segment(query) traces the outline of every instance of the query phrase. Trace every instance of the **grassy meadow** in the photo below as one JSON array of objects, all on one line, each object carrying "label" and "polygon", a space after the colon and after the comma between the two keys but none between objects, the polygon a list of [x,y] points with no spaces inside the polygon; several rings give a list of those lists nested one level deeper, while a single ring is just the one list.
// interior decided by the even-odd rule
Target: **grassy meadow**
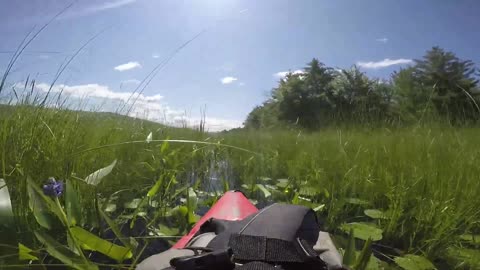
[{"label": "grassy meadow", "polygon": [[[240,189],[260,207],[273,202],[299,203],[314,208],[325,230],[333,234],[338,246],[344,250],[353,244],[359,251],[368,238],[372,239],[371,249],[374,255],[365,269],[432,269],[431,261],[437,269],[480,269],[479,241],[475,236],[480,234],[480,202],[479,129],[426,124],[401,128],[330,128],[312,133],[293,131],[257,131],[239,130],[223,133],[208,133],[187,129],[169,127],[151,122],[108,113],[92,113],[23,105],[11,106],[0,106],[0,145],[1,165],[0,202],[1,228],[0,264],[6,269],[23,268],[28,265],[48,268],[66,264],[78,269],[129,269],[146,256],[165,250],[191,227],[225,190]],[[66,189],[55,205],[53,199],[43,197],[38,191],[50,176],[66,183]],[[124,257],[87,242],[95,237],[114,243],[116,248],[127,251]],[[85,240],[76,230],[89,232]],[[64,219],[57,215],[60,207],[66,215]]]}]

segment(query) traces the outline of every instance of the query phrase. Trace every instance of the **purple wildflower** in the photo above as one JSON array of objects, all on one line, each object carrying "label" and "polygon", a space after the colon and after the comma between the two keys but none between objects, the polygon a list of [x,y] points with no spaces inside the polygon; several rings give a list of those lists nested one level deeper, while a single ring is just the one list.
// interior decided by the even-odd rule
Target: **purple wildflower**
[{"label": "purple wildflower", "polygon": [[62,195],[64,187],[63,182],[59,181],[57,181],[52,177],[50,177],[47,182],[47,184],[43,185],[43,191],[45,195],[53,197],[58,197]]}]

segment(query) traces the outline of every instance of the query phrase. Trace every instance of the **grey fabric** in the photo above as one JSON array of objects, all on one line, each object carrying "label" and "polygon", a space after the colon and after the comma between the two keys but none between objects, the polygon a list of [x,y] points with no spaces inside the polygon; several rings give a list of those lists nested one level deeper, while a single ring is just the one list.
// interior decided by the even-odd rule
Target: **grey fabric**
[{"label": "grey fabric", "polygon": [[[139,264],[136,268],[138,270],[159,270],[166,269],[170,267],[170,260],[176,257],[194,255],[194,251],[190,250],[182,249],[171,249],[156,255],[150,256]],[[216,235],[212,232],[213,233],[205,233],[195,237],[186,245],[189,247],[206,247],[208,244]]]},{"label": "grey fabric", "polygon": [[[342,266],[342,257],[337,250],[329,234],[326,232],[320,231],[317,241],[314,247],[314,250],[321,254],[318,256],[327,264],[329,270],[343,269]],[[139,270],[162,270],[170,267],[170,260],[173,258],[183,256],[194,255],[193,250],[177,249],[171,249],[159,254],[149,257],[139,264],[136,269]],[[215,237],[215,233],[204,233],[192,239],[188,245],[190,247],[206,247],[209,242]]]},{"label": "grey fabric", "polygon": [[170,249],[166,251],[149,257],[136,266],[136,270],[159,270],[166,269],[170,267],[170,260],[173,258],[183,256],[189,256],[194,255],[194,251],[185,249]]},{"label": "grey fabric", "polygon": [[343,261],[342,257],[336,248],[330,236],[327,232],[320,231],[319,236],[315,245],[314,250],[321,254],[319,256],[328,266],[328,270],[342,269],[342,261]]},{"label": "grey fabric", "polygon": [[189,247],[206,247],[210,241],[214,238],[215,238],[216,234],[214,232],[210,232],[208,233],[204,233],[193,238],[190,241],[187,245]]}]

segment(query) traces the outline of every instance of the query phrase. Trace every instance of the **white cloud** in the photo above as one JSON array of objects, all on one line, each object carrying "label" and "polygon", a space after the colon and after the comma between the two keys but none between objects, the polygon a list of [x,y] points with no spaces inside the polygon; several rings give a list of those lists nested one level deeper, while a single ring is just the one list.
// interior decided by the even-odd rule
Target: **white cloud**
[{"label": "white cloud", "polygon": [[222,84],[229,84],[233,83],[233,82],[238,80],[239,79],[234,77],[228,76],[226,77],[225,77],[220,80]]},{"label": "white cloud", "polygon": [[99,4],[92,6],[86,8],[82,13],[88,14],[89,13],[93,13],[110,9],[118,8],[123,6],[131,4],[137,1],[135,0],[117,0],[115,1],[111,1],[100,4]]},{"label": "white cloud", "polygon": [[245,83],[243,82],[241,82],[240,81],[239,86],[245,86]]},{"label": "white cloud", "polygon": [[120,83],[124,84],[140,84],[141,82],[140,80],[134,79],[127,79],[129,80],[125,80]]},{"label": "white cloud", "polygon": [[[45,83],[40,83],[36,85],[36,89],[42,92],[59,93],[67,97],[69,102],[74,102],[70,106],[74,109],[79,109],[74,106],[75,102],[78,104],[86,104],[88,100],[94,103],[88,108],[82,106],[82,110],[87,110],[99,105],[101,111],[110,112],[114,112],[125,104],[127,108],[132,108],[128,112],[129,116],[153,121],[172,126],[181,127],[185,125],[193,128],[199,126],[202,120],[202,117],[195,117],[187,116],[184,110],[176,109],[172,108],[163,102],[163,98],[160,94],[152,95],[146,95],[129,92],[118,92],[111,90],[108,86],[96,84],[70,85],[55,85],[50,91],[50,85]],[[240,127],[242,126],[242,121],[238,120],[207,117],[205,119],[205,126],[206,130],[213,132]],[[54,95],[50,95],[52,99],[55,99]],[[19,87],[23,85],[19,83]]]},{"label": "white cloud", "polygon": [[363,62],[361,61],[357,62],[357,65],[364,68],[371,69],[376,69],[383,68],[395,65],[411,64],[414,61],[410,59],[390,59],[386,58],[386,59],[376,62]]},{"label": "white cloud", "polygon": [[272,75],[275,77],[280,78],[282,79],[286,77],[286,75],[290,73],[295,74],[302,74],[305,72],[302,70],[297,70],[293,71],[286,71],[278,72]]},{"label": "white cloud", "polygon": [[[142,94],[135,93],[129,92],[117,92],[110,90],[107,86],[96,84],[89,84],[69,86],[67,85],[60,84],[52,87],[50,92],[57,93],[61,92],[67,95],[78,98],[100,98],[116,100],[127,102],[134,100],[137,100],[137,102],[157,102],[161,100],[162,96],[158,94],[151,96],[146,96]],[[50,85],[45,83],[36,84],[36,88],[44,92],[48,92],[50,88]]]},{"label": "white cloud", "polygon": [[386,43],[390,40],[389,39],[385,37],[381,38],[376,39],[377,42]]},{"label": "white cloud", "polygon": [[131,69],[143,67],[139,63],[135,61],[136,62],[130,62],[116,66],[117,67],[114,67],[115,70],[123,72],[122,71],[132,70]]},{"label": "white cloud", "polygon": [[153,53],[152,56],[152,58],[156,59],[160,58],[160,55],[156,53]]}]

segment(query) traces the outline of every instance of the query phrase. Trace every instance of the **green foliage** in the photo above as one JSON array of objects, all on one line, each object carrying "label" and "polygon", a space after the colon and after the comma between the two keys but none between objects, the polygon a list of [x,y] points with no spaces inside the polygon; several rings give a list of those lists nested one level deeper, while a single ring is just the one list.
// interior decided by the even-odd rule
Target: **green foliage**
[{"label": "green foliage", "polygon": [[105,167],[100,169],[89,175],[84,179],[85,182],[90,185],[97,186],[101,181],[104,177],[111,173],[117,162],[117,160],[114,160],[111,164]]},{"label": "green foliage", "polygon": [[99,269],[97,266],[91,263],[64,246],[59,243],[54,239],[41,231],[35,231],[34,233],[36,237],[45,247],[49,254],[62,262],[67,266],[74,268],[78,270],[94,270]]},{"label": "green foliage", "polygon": [[20,243],[18,243],[18,252],[19,260],[40,260],[34,255],[32,255],[33,252],[35,252],[31,249]]},{"label": "green foliage", "polygon": [[[478,158],[478,130],[473,128],[454,128],[445,125],[390,129],[325,128],[320,132],[301,132],[293,130],[258,131],[244,130],[219,134],[201,134],[186,130],[177,130],[143,121],[100,114],[93,116],[88,113],[17,107],[10,107],[9,112],[0,114],[0,122],[9,128],[0,130],[0,151],[6,151],[5,171],[9,172],[6,177],[17,228],[21,231],[38,231],[37,218],[47,214],[51,222],[47,234],[70,251],[78,251],[71,239],[68,229],[73,223],[99,237],[98,226],[91,220],[97,220],[107,225],[124,247],[132,250],[132,260],[140,258],[145,243],[122,235],[120,228],[127,227],[136,214],[138,219],[146,222],[146,230],[149,236],[162,237],[185,234],[197,217],[197,210],[212,205],[225,188],[221,181],[227,181],[229,188],[236,189],[245,185],[245,193],[260,204],[274,202],[293,202],[315,208],[318,216],[327,230],[338,235],[342,224],[373,222],[367,225],[382,231],[378,244],[392,247],[403,252],[422,252],[430,261],[438,262],[452,246],[467,245],[472,250],[478,247],[462,238],[463,234],[478,234],[478,210],[480,203],[476,191],[480,188]],[[60,198],[61,208],[50,198],[45,199],[40,187],[49,176],[66,180],[65,198]],[[107,177],[113,181],[101,181],[96,187],[87,184],[80,178],[110,163],[117,159],[117,164]],[[34,250],[43,248],[35,236],[25,233],[19,241]],[[43,123],[37,125],[36,118],[41,117],[58,139],[31,131],[39,129],[50,134]],[[153,138],[179,138],[183,142],[145,141],[151,131]],[[229,145],[252,150],[259,154],[220,146]],[[62,224],[63,215],[59,210],[65,211],[68,227]],[[271,195],[266,197],[257,184],[262,185]],[[38,201],[30,210],[28,197]],[[79,248],[87,257],[92,251]],[[33,255],[43,258],[48,251]],[[36,176],[27,182],[26,175]],[[74,210],[77,203],[81,211]]]},{"label": "green foliage", "polygon": [[88,250],[97,251],[119,262],[132,257],[131,249],[125,247],[119,246],[100,238],[97,236],[85,230],[80,227],[73,227],[69,229],[71,230],[72,236],[76,239],[83,249]]},{"label": "green foliage", "polygon": [[360,223],[350,223],[346,224],[343,224],[340,228],[341,230],[345,232],[349,232],[353,230],[353,234],[355,238],[361,239],[366,241],[370,239],[374,241],[377,241],[382,239],[382,235],[383,231],[380,229],[370,224]]},{"label": "green foliage", "polygon": [[375,126],[382,125],[415,124],[420,121],[430,120],[446,121],[450,123],[471,123],[480,120],[478,83],[473,62],[469,60],[461,60],[451,52],[447,52],[438,47],[432,47],[421,60],[416,60],[414,65],[393,73],[389,81],[370,78],[356,66],[345,70],[335,71],[314,58],[302,72],[291,73],[281,80],[277,87],[273,89],[269,98],[264,104],[255,108],[248,116],[245,122],[247,128],[260,128],[297,127],[309,129],[316,129],[329,125],[358,124]]},{"label": "green foliage", "polygon": [[432,270],[436,269],[434,265],[427,259],[424,257],[416,255],[408,254],[402,257],[397,257],[394,259],[395,263],[401,267],[402,269],[409,270]]},{"label": "green foliage", "polygon": [[365,215],[371,218],[376,219],[385,219],[387,218],[385,214],[380,210],[376,209],[368,209],[364,210]]}]

